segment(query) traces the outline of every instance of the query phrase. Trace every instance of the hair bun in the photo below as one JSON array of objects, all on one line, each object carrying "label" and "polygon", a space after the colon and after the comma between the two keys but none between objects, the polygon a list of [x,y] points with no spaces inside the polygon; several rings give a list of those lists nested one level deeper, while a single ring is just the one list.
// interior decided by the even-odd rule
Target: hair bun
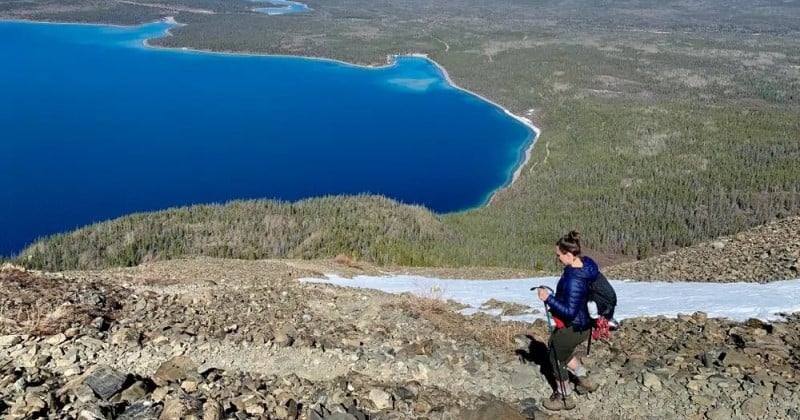
[{"label": "hair bun", "polygon": [[577,230],[573,230],[563,236],[558,240],[556,244],[562,253],[570,252],[575,256],[579,256],[581,253],[580,234]]}]

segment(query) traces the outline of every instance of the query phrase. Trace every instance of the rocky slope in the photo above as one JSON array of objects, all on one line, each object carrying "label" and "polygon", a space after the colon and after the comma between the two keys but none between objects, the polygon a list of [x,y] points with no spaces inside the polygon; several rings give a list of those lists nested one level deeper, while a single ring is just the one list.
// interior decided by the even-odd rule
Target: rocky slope
[{"label": "rocky slope", "polygon": [[627,279],[673,281],[695,281],[718,282],[744,281],[767,282],[777,280],[800,278],[800,215],[776,220],[770,223],[733,235],[645,260],[608,267],[604,272],[612,278]]},{"label": "rocky slope", "polygon": [[[626,319],[611,341],[594,343],[585,363],[604,386],[594,394],[580,397],[577,409],[553,414],[542,409],[539,400],[551,393],[542,351],[548,334],[544,323],[507,323],[486,315],[461,317],[453,304],[430,299],[300,282],[296,279],[335,272],[344,276],[380,273],[379,269],[346,261],[252,261],[201,259],[152,263],[132,268],[85,272],[40,273],[7,266],[0,272],[0,414],[3,418],[160,419],[189,418],[358,419],[684,418],[689,419],[800,418],[800,314],[786,314],[785,322],[731,322],[695,313],[673,319],[659,318]],[[531,274],[500,270],[483,272],[486,277]],[[733,262],[747,257],[732,255],[737,247],[723,241]],[[712,246],[693,251],[696,258],[708,260],[701,252],[717,249]],[[441,277],[467,277],[451,268]]]}]

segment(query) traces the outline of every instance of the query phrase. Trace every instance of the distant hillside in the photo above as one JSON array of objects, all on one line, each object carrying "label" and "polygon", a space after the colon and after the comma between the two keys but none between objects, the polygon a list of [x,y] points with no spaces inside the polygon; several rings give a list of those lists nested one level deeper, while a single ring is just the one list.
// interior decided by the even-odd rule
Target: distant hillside
[{"label": "distant hillside", "polygon": [[[481,264],[458,263],[470,259],[478,261],[484,249],[502,241],[496,238],[469,238],[457,224],[449,222],[421,207],[403,205],[385,198],[370,196],[327,197],[302,201],[293,204],[261,200],[231,202],[225,205],[205,205],[132,215],[43,239],[22,252],[16,260],[30,268],[50,270],[90,269],[120,266],[134,266],[144,262],[174,259],[187,256],[201,256],[252,260],[274,258],[314,259],[340,257],[352,261],[364,261],[384,266],[391,265],[426,267],[477,267]],[[635,262],[615,263],[613,257],[593,250],[587,252],[603,264],[603,271],[611,278],[666,281],[769,281],[800,278],[800,215],[776,220],[738,233]],[[508,267],[554,271],[557,267],[553,262],[533,259],[526,265]],[[531,254],[531,248],[522,248],[519,252]]]},{"label": "distant hillside", "polygon": [[50,270],[85,269],[114,266],[132,266],[148,261],[172,259],[181,256],[204,256],[241,259],[333,257],[343,252],[350,258],[367,260],[382,264],[429,265],[441,263],[431,259],[430,247],[449,242],[449,232],[434,215],[422,207],[400,205],[388,198],[364,197],[327,197],[290,203],[271,201],[238,201],[223,205],[204,205],[171,209],[152,213],[140,213],[93,225],[68,233],[55,235],[29,247],[20,254],[19,260],[28,267]]}]

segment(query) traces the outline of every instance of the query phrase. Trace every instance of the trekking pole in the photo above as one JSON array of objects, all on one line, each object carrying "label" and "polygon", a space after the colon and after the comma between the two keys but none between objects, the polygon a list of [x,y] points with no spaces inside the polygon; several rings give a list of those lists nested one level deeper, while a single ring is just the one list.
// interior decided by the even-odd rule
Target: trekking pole
[{"label": "trekking pole", "polygon": [[[560,371],[560,364],[554,344],[551,349],[553,353],[553,357],[556,365],[555,368],[557,379],[557,387],[560,391],[562,402],[565,408],[567,406],[566,401],[566,389]],[[551,323],[550,309],[548,304],[544,302],[546,316],[547,318],[549,330],[551,334],[551,345],[552,343],[552,336],[556,330],[555,323]],[[538,288],[544,288],[550,291],[551,295],[555,294],[552,288],[541,284]],[[530,289],[532,290],[537,289],[536,287]]]},{"label": "trekking pole", "polygon": [[548,331],[552,334],[554,332],[555,328],[555,323],[551,318],[551,316],[549,312],[549,308],[547,304],[545,302],[545,311],[547,322],[548,327]]},{"label": "trekking pole", "polygon": [[590,320],[590,328],[589,332],[590,332],[588,339],[587,348],[587,356],[590,354],[591,346],[595,328],[596,326],[596,321],[599,316],[597,309],[597,304],[593,301],[587,301],[587,308],[589,312]]},{"label": "trekking pole", "polygon": [[592,340],[593,331],[593,328],[590,328],[590,333],[588,338],[587,351],[587,357],[590,353]]},{"label": "trekking pole", "polygon": [[[545,308],[545,312],[549,333],[553,333],[555,329],[555,322],[551,318],[548,305],[544,302]],[[529,290],[534,291],[540,288],[547,289],[551,294],[555,293],[552,288],[544,285],[536,286]]]}]

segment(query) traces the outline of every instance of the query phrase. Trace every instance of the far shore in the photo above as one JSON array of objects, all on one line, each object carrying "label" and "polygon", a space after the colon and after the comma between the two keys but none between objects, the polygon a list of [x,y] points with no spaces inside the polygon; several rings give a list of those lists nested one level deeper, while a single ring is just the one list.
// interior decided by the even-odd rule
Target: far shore
[{"label": "far shore", "polygon": [[[440,71],[449,86],[476,97],[496,107],[512,118],[520,122],[530,129],[534,134],[529,140],[522,159],[517,165],[510,181],[491,193],[487,201],[479,207],[483,207],[492,204],[497,194],[515,183],[519,177],[523,169],[529,162],[533,147],[542,131],[533,124],[531,120],[513,113],[509,110],[496,102],[456,84],[443,66],[423,53],[389,54],[384,65],[363,65],[330,58],[313,56],[302,56],[282,54],[272,54],[249,52],[231,52],[207,50],[183,47],[164,47],[152,44],[148,41],[155,38],[150,38],[142,40],[142,45],[147,48],[181,52],[207,54],[218,54],[235,56],[256,57],[278,57],[333,62],[341,65],[360,68],[369,70],[374,69],[381,69],[394,66],[398,57],[408,57],[421,58],[430,62]],[[23,20],[25,19],[5,19],[6,22],[76,25],[88,25],[133,28],[147,24],[129,25],[120,25],[101,23],[62,22]],[[164,36],[171,36],[171,27],[178,27],[187,25],[178,21],[172,16],[167,16],[161,19],[148,23],[166,23],[172,26],[164,30]]]}]

